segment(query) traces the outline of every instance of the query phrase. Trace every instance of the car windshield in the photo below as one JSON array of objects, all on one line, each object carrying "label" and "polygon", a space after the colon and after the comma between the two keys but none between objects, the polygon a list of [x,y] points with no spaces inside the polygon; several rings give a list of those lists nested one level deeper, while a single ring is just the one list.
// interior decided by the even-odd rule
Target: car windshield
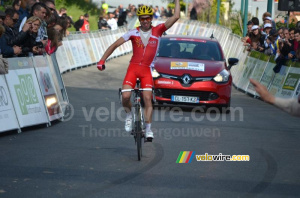
[{"label": "car windshield", "polygon": [[208,40],[192,39],[181,39],[169,38],[165,38],[161,40],[157,56],[160,57],[166,57],[173,58],[186,59],[205,60],[222,61],[222,58],[220,50],[218,45],[217,42],[207,41]]}]

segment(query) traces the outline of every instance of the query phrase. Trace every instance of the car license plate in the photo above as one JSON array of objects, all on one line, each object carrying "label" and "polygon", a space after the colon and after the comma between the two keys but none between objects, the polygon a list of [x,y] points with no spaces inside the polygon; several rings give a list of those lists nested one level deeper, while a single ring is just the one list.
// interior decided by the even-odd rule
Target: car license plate
[{"label": "car license plate", "polygon": [[178,102],[194,103],[199,103],[199,97],[182,96],[173,95],[171,97],[171,101]]}]

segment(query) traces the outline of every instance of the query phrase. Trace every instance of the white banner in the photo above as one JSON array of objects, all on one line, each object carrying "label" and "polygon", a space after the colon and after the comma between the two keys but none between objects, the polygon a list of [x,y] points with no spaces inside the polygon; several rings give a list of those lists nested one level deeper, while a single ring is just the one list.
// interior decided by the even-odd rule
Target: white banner
[{"label": "white banner", "polygon": [[31,58],[8,58],[9,68],[9,73],[5,77],[7,81],[11,95],[15,108],[20,127],[30,126],[44,123],[48,123],[48,119],[42,96],[41,94]]},{"label": "white banner", "polygon": [[65,72],[66,71],[70,70],[70,65],[69,61],[68,56],[65,49],[65,45],[61,45],[63,46],[58,47],[57,51],[54,53],[56,53],[56,57],[59,67],[61,73]]},{"label": "white banner", "polygon": [[58,101],[59,101],[57,96],[52,77],[50,70],[48,66],[48,61],[46,57],[42,56],[35,56],[33,58],[37,76],[42,93],[43,94],[49,117],[49,120],[52,121],[63,117],[62,111]]},{"label": "white banner", "polygon": [[[256,67],[255,68],[251,76],[249,77],[251,78],[259,82],[260,82],[261,79],[267,65],[267,61],[269,60],[269,56],[265,55],[266,54],[261,54],[260,58],[257,61]],[[256,92],[254,86],[250,83],[246,91],[251,94],[256,95]]]},{"label": "white banner", "polygon": [[75,68],[82,66],[83,66],[84,62],[82,62],[80,54],[78,51],[78,48],[79,50],[81,46],[78,46],[81,44],[76,40],[69,40],[68,42],[71,50],[72,56],[74,60],[74,67],[73,65],[72,69]]},{"label": "white banner", "polygon": [[289,70],[286,77],[281,90],[278,92],[277,92],[275,96],[283,98],[291,98],[293,97],[298,85],[300,78],[300,68],[296,67],[292,67],[294,66],[292,65]]},{"label": "white banner", "polygon": [[19,129],[19,125],[16,116],[12,101],[10,95],[5,79],[4,75],[0,75],[0,132],[2,132],[10,130]]},{"label": "white banner", "polygon": [[65,49],[67,56],[67,57],[69,61],[69,69],[71,69],[75,67],[75,63],[72,53],[70,45],[68,40],[64,40],[63,43],[63,45]]},{"label": "white banner", "polygon": [[290,68],[291,67],[283,66],[282,65],[280,72],[276,74],[272,82],[271,83],[271,87],[270,85],[269,91],[271,94],[275,96],[281,89],[284,83],[284,81],[288,72]]},{"label": "white banner", "polygon": [[260,83],[266,87],[269,88],[270,84],[272,81],[275,75],[275,74],[273,70],[273,68],[274,68],[276,64],[274,58],[276,57],[272,56],[271,56],[269,60],[269,62],[268,62],[262,77]]},{"label": "white banner", "polygon": [[248,63],[247,61],[246,66],[242,74],[242,78],[241,76],[240,80],[238,84],[238,87],[243,90],[246,91],[247,88],[249,84],[249,79],[251,75],[255,68],[257,61],[258,55],[260,55],[259,52],[252,51],[249,57],[248,58]]}]

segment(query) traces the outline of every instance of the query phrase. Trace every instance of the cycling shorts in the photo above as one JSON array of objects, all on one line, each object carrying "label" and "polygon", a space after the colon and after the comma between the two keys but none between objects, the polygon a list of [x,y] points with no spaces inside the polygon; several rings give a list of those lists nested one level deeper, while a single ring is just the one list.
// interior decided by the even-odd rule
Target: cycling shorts
[{"label": "cycling shorts", "polygon": [[147,66],[142,66],[138,64],[130,64],[127,70],[127,72],[123,82],[123,85],[129,85],[133,88],[135,87],[137,78],[139,78],[141,82],[141,88],[152,88],[153,86],[153,80],[151,71],[151,67]]}]

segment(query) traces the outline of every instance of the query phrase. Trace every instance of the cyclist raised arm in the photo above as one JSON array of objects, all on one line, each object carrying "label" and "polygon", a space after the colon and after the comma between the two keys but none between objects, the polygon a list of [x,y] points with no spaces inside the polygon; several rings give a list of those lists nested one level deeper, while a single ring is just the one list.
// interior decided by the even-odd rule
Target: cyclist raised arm
[{"label": "cyclist raised arm", "polygon": [[[141,25],[135,29],[130,30],[110,46],[105,52],[101,59],[97,64],[98,69],[102,71],[106,67],[103,67],[107,58],[113,53],[115,49],[127,41],[131,39],[133,50],[133,54],[125,77],[123,83],[122,89],[133,89],[136,84],[136,79],[139,78],[141,82],[141,88],[153,88],[153,82],[150,65],[154,60],[158,46],[159,41],[163,33],[173,25],[180,17],[180,9],[179,0],[175,0],[175,12],[173,16],[169,18],[166,22],[155,27],[152,26],[153,10],[148,6],[142,6],[138,8],[137,13]],[[146,128],[145,135],[147,139],[153,138],[153,132],[151,131],[152,113],[152,91],[144,91],[143,95],[145,106],[145,114]],[[131,92],[123,92],[122,97],[122,103],[126,113],[125,129],[128,133],[132,131],[132,123],[131,104],[130,100]]]}]

